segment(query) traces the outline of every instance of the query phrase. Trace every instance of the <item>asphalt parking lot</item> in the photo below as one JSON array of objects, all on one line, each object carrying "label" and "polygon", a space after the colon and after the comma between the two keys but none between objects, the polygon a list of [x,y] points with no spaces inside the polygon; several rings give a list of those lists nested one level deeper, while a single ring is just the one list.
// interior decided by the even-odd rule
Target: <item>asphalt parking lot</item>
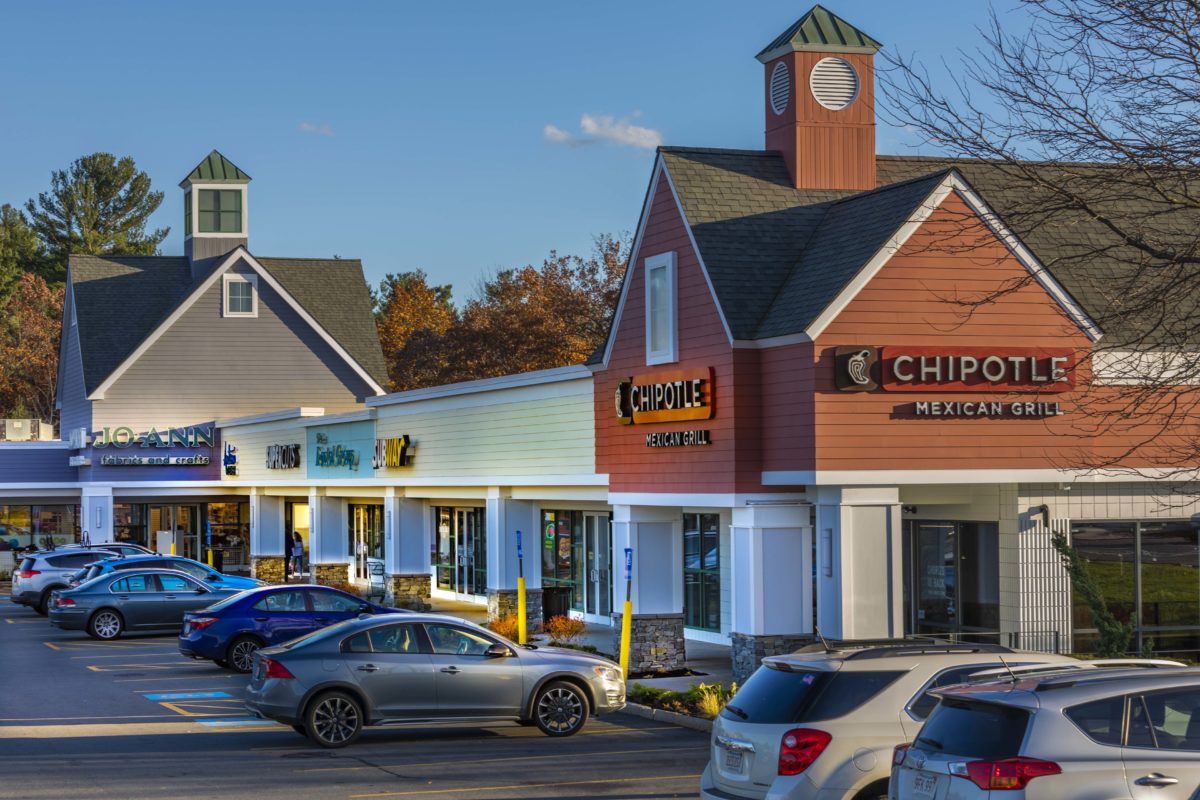
[{"label": "asphalt parking lot", "polygon": [[317,748],[289,728],[248,718],[240,703],[246,677],[179,656],[174,637],[135,637],[100,643],[82,633],[59,631],[33,612],[10,603],[0,598],[0,728],[0,798],[310,798],[655,798],[694,797],[707,757],[707,735],[623,714],[594,719],[578,735],[559,741],[515,724],[368,729],[358,744],[335,752]]}]

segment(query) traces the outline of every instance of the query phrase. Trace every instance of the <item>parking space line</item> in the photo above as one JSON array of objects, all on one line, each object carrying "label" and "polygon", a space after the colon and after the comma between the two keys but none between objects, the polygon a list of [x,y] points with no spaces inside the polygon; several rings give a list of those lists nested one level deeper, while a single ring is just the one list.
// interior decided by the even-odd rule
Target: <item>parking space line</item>
[{"label": "parking space line", "polygon": [[491,791],[520,791],[538,788],[542,788],[623,783],[647,783],[677,780],[700,779],[700,774],[689,774],[633,778],[618,778],[540,783],[532,783],[470,787],[459,787],[447,789],[432,789],[350,795],[351,800],[367,798],[456,794],[464,794]]},{"label": "parking space line", "polygon": [[132,669],[167,670],[179,667],[210,667],[210,665],[180,660],[170,662],[148,663],[142,662],[108,665],[85,665],[88,670],[96,672],[120,672]]},{"label": "parking space line", "polygon": [[165,701],[223,698],[228,698],[232,697],[226,692],[222,691],[206,691],[204,692],[196,691],[193,692],[157,693],[144,695],[145,699],[155,701]]},{"label": "parking space line", "polygon": [[[657,752],[699,750],[697,746],[677,746],[673,747],[645,748],[591,752],[575,754],[553,754],[533,756],[512,756],[483,759],[471,758],[471,764],[520,762],[542,760],[559,760],[577,755],[581,757],[607,756]],[[294,769],[298,773],[316,773],[380,769],[403,769],[462,764],[462,758],[438,761],[377,765],[373,764],[342,767],[312,768]]]},{"label": "parking space line", "polygon": [[[145,690],[130,690],[136,694],[141,694],[146,699],[152,699],[151,695],[147,693],[156,693],[161,691],[161,689],[147,689]],[[205,687],[203,688],[197,688],[192,690],[197,692],[204,691],[220,691],[224,688],[229,688],[227,687]]]},{"label": "parking space line", "polygon": [[[139,683],[150,682],[156,682],[172,680],[193,680],[197,678],[197,675],[188,675],[186,676],[180,676],[153,678],[118,678],[113,680],[114,683],[126,683],[135,682]],[[199,676],[206,680],[226,679],[239,678],[245,679],[246,676],[241,674],[231,674],[229,675],[217,675]]]},{"label": "parking space line", "polygon": [[58,651],[62,648],[50,642],[43,642],[43,644],[52,649]]},{"label": "parking space line", "polygon": [[[76,656],[70,656],[71,660],[92,659],[123,658],[128,658],[132,654],[128,651],[117,653],[118,654],[104,655],[91,654]],[[177,651],[169,651],[161,653],[147,653],[143,651],[146,655],[155,656],[165,656],[174,654],[178,656]]]},{"label": "parking space line", "polygon": [[59,717],[8,718],[0,718],[0,722],[35,722],[68,721],[102,719],[106,720],[119,719],[130,719],[173,718],[177,715],[171,714],[161,714],[129,715],[117,716],[104,714],[97,716]]}]

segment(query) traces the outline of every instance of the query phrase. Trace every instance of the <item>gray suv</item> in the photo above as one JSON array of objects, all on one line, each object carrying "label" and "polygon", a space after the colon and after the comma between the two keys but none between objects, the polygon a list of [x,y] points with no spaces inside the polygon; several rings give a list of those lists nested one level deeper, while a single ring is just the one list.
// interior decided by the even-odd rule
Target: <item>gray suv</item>
[{"label": "gray suv", "polygon": [[506,719],[537,726],[546,735],[561,737],[578,733],[590,715],[618,711],[625,706],[625,685],[619,666],[606,658],[568,649],[522,647],[464,620],[437,615],[391,614],[364,616],[327,627],[277,647],[257,650],[245,707],[257,716],[285,723],[323,747],[338,748],[352,743],[367,725]]},{"label": "gray suv", "polygon": [[969,800],[998,797],[1014,800],[1041,798],[1071,798],[1075,800],[1185,800],[1196,797],[1200,781],[1200,668],[1165,667],[1156,669],[1103,669],[1066,671],[938,690],[941,700],[911,745],[895,748],[890,797],[896,800]]},{"label": "gray suv", "polygon": [[46,615],[52,590],[67,588],[70,576],[84,567],[96,561],[113,557],[113,553],[107,550],[65,549],[33,552],[26,555],[13,573],[10,600],[14,603],[34,608],[39,614]]}]

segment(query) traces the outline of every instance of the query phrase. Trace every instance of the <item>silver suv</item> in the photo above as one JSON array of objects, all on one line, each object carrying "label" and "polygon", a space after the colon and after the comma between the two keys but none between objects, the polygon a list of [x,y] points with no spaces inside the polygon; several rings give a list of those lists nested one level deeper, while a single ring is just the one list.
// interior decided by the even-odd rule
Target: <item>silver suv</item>
[{"label": "silver suv", "polygon": [[912,744],[895,749],[891,798],[898,800],[970,800],[993,797],[1017,800],[1068,798],[1075,800],[1184,800],[1195,797],[1200,786],[1200,668],[1166,667],[1157,669],[1101,669],[1073,670],[951,688],[939,693],[941,701]]},{"label": "silver suv", "polygon": [[974,673],[1007,666],[1080,663],[1066,656],[1015,651],[995,645],[958,645],[912,642],[834,651],[812,646],[793,654],[767,658],[713,723],[710,762],[700,780],[703,800],[739,800],[743,798],[774,800],[846,799],[877,800],[887,796],[893,747],[912,739],[937,702],[932,689],[961,682]]},{"label": "silver suv", "polygon": [[33,607],[39,614],[46,615],[51,592],[56,589],[67,588],[70,576],[87,565],[99,560],[114,557],[110,551],[69,548],[34,552],[26,555],[13,572],[10,599],[13,603]]}]

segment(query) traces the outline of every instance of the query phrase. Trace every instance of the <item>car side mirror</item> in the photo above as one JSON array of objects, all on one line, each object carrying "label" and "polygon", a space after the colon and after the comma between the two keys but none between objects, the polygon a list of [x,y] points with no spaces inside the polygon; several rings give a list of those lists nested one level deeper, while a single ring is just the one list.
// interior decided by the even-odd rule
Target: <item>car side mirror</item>
[{"label": "car side mirror", "polygon": [[369,604],[364,603],[360,605],[358,610],[360,614],[374,614],[374,608]]},{"label": "car side mirror", "polygon": [[496,643],[488,647],[484,655],[489,658],[502,658],[509,657],[513,655],[512,651],[505,645],[498,643]]},{"label": "car side mirror", "polygon": [[208,593],[211,591],[206,587],[201,586],[197,588],[195,592],[197,594],[203,594]]}]

